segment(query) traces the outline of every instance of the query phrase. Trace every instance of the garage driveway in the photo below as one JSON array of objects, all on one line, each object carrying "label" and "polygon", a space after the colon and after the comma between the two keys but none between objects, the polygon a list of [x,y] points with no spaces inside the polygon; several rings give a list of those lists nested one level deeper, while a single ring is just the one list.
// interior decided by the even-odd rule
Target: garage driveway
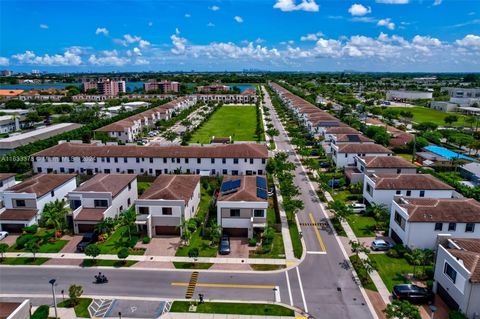
[{"label": "garage driveway", "polygon": [[80,242],[83,237],[84,236],[78,235],[71,236],[67,235],[64,235],[61,239],[70,241],[61,249],[60,253],[75,253],[77,244]]},{"label": "garage driveway", "polygon": [[144,244],[140,242],[134,247],[138,248],[142,248],[146,249],[145,255],[156,256],[175,256],[176,250],[180,246],[181,240],[179,236],[164,236],[162,237],[156,237],[152,238],[149,244]]},{"label": "garage driveway", "polygon": [[9,234],[7,237],[0,241],[0,243],[3,243],[8,245],[11,246],[14,244],[15,244],[16,240],[20,235],[16,234]]},{"label": "garage driveway", "polygon": [[248,244],[248,238],[230,237],[230,251],[231,251],[229,255],[219,255],[217,252],[217,257],[224,258],[248,258],[249,256],[249,251],[255,249],[255,247],[249,247]]}]

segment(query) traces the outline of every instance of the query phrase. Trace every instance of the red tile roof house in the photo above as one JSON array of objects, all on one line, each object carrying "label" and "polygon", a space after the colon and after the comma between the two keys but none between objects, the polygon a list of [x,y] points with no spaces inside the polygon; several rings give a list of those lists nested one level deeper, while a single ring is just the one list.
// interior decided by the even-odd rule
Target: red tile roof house
[{"label": "red tile roof house", "polygon": [[196,214],[200,200],[200,175],[161,175],[155,179],[154,183],[135,201],[135,207],[137,215],[136,223],[140,230],[147,233],[149,237],[180,235],[182,230],[180,226],[183,221],[187,221]]},{"label": "red tile roof house", "polygon": [[463,313],[470,319],[478,318],[480,311],[480,239],[450,238],[446,236],[445,240],[439,245],[437,250],[434,277],[434,285],[433,289],[451,309],[458,310]]},{"label": "red tile roof house", "polygon": [[395,197],[391,207],[389,236],[393,238],[397,243],[400,243],[412,249],[416,248],[421,249],[435,249],[438,241],[437,237],[448,234],[455,237],[480,239],[480,203],[473,199],[469,198],[417,198]]},{"label": "red tile roof house", "polygon": [[349,166],[353,166],[355,163],[355,157],[360,156],[392,156],[394,152],[380,145],[376,144],[347,143],[347,144],[336,145],[334,144],[331,145],[332,151],[332,158],[337,168],[343,168]]},{"label": "red tile roof house", "polygon": [[331,154],[332,152],[332,145],[355,144],[374,144],[373,140],[361,134],[333,134],[335,135],[331,135],[331,137],[330,142],[323,141],[322,145],[327,155]]},{"label": "red tile roof house", "polygon": [[71,191],[76,188],[76,174],[37,174],[30,178],[3,191],[3,198],[5,207],[0,211],[0,230],[15,233],[21,232],[23,228],[37,223],[41,217],[41,213],[45,205],[56,200],[62,200]]},{"label": "red tile roof house", "polygon": [[77,235],[79,233],[92,232],[96,224],[108,217],[114,219],[119,217],[120,213],[130,208],[138,196],[137,187],[137,174],[97,174],[72,191],[68,193],[68,198],[72,212],[74,231]]},{"label": "red tile roof house", "polygon": [[370,204],[383,205],[390,208],[393,200],[395,196],[403,196],[411,198],[452,198],[454,195],[454,188],[448,185],[429,174],[366,174],[364,180],[363,198]]},{"label": "red tile roof house", "polygon": [[16,174],[14,173],[0,173],[0,192],[14,185],[15,185],[15,178]]},{"label": "red tile roof house", "polygon": [[245,237],[252,238],[255,230],[262,231],[267,225],[267,219],[268,197],[266,187],[266,178],[263,176],[225,176],[221,187],[219,196],[217,198],[217,222],[222,227],[223,233],[233,237]]},{"label": "red tile roof house", "polygon": [[363,183],[364,178],[364,174],[416,174],[416,165],[398,156],[356,156],[354,159],[354,167],[345,167],[345,175],[349,183]]}]

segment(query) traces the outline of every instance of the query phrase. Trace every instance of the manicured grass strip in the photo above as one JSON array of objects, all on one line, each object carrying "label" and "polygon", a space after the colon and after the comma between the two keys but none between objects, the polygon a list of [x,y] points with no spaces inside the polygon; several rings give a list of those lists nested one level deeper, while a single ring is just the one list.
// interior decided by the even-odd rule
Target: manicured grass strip
[{"label": "manicured grass strip", "polygon": [[412,112],[413,116],[413,121],[419,123],[428,122],[432,122],[438,125],[442,126],[446,125],[444,121],[445,117],[453,114],[458,117],[458,122],[453,123],[453,126],[467,126],[470,124],[464,123],[467,117],[457,113],[448,112],[444,112],[424,107],[413,107],[409,108],[397,107],[387,107],[390,109],[401,111],[408,111]]},{"label": "manicured grass strip", "polygon": [[351,256],[350,255],[350,260],[352,263],[353,267],[354,267],[361,282],[363,287],[367,289],[374,291],[378,291],[377,290],[376,286],[375,286],[365,268],[361,262],[359,257],[355,255]]},{"label": "manicured grass strip", "polygon": [[262,252],[262,247],[258,247],[256,251],[250,251],[249,256],[249,258],[285,258],[285,254],[283,241],[282,234],[281,232],[275,232],[272,244],[272,247],[270,251],[265,253]]},{"label": "manicured grass strip", "polygon": [[42,253],[56,253],[60,251],[68,242],[68,240],[57,240],[54,242],[47,242],[40,246],[40,248],[39,252]]},{"label": "manicured grass strip", "polygon": [[303,251],[303,247],[300,238],[299,232],[296,223],[293,221],[288,221],[289,230],[295,257],[299,259],[301,258]]},{"label": "manicured grass strip", "polygon": [[413,266],[409,265],[405,259],[399,258],[394,258],[390,257],[385,254],[369,254],[369,257],[376,265],[377,270],[386,286],[391,292],[394,286],[399,284],[410,283],[406,278],[402,275],[413,272]]},{"label": "manicured grass strip", "polygon": [[359,214],[351,214],[346,218],[350,226],[354,232],[357,237],[370,237],[375,236],[375,219],[372,217]]},{"label": "manicured grass strip", "polygon": [[[196,312],[199,313],[222,314],[252,315],[267,316],[294,316],[294,311],[279,305],[265,304],[226,303],[214,302],[208,303],[198,304]],[[188,312],[190,304],[190,302],[182,301],[175,301],[172,305],[170,312]]]},{"label": "manicured grass strip", "polygon": [[[90,318],[90,315],[88,311],[88,307],[91,303],[93,299],[87,298],[80,298],[78,303],[74,308],[75,313],[77,317],[82,318]],[[71,308],[70,300],[69,299],[59,303],[57,306],[63,308]]]},{"label": "manicured grass strip", "polygon": [[121,260],[102,260],[84,259],[81,265],[83,267],[95,267],[97,266],[114,267],[118,268],[123,267],[129,267],[137,263],[137,261],[127,260],[123,261]]},{"label": "manicured grass strip", "polygon": [[180,269],[208,269],[214,264],[212,263],[199,263],[181,262],[173,262],[175,268]]},{"label": "manicured grass strip", "polygon": [[[257,137],[255,133],[256,129],[256,106],[223,106],[216,110],[212,115],[192,136],[190,140],[191,143],[197,143],[206,144],[210,143],[212,136],[221,137],[227,137],[231,136],[234,141],[256,141]],[[263,140],[263,133],[260,140]]]},{"label": "manicured grass strip", "polygon": [[4,258],[0,260],[0,264],[7,265],[41,265],[50,259],[48,258],[37,258],[34,260],[33,258],[25,257],[19,257],[17,258]]},{"label": "manicured grass strip", "polygon": [[[97,244],[100,249],[101,254],[112,254],[116,255],[121,248],[130,246],[128,232],[127,226],[120,227],[114,232],[103,242]],[[130,255],[143,255],[145,251],[144,249],[129,249]],[[132,242],[138,240],[138,236],[134,236],[135,230],[132,226],[131,231]]]},{"label": "manicured grass strip", "polygon": [[250,266],[253,270],[258,271],[270,271],[282,269],[286,268],[286,266],[284,265],[276,265],[258,264],[251,264]]}]

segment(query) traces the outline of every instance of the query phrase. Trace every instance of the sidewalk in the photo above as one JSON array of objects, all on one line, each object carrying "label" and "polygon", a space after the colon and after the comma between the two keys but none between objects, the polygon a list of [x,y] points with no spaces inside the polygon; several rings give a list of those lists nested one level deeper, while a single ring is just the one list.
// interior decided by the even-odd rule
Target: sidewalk
[{"label": "sidewalk", "polygon": [[[278,265],[286,265],[286,259],[250,258],[232,258],[210,257],[197,257],[197,258],[173,256],[163,256],[141,255],[130,255],[125,260],[144,262],[186,262],[207,263],[230,264],[255,264]],[[37,253],[35,258],[64,259],[93,259],[93,258],[82,253]],[[31,258],[33,257],[32,253],[26,252],[14,252],[12,253],[5,253],[5,257],[10,258],[26,257]],[[117,255],[109,254],[103,254],[96,257],[97,260],[124,260],[118,258]]]},{"label": "sidewalk", "polygon": [[277,319],[306,318],[302,317],[294,316],[296,317],[275,316],[271,316],[249,315],[236,315],[230,314],[232,315],[222,314],[210,314],[188,313],[170,313],[165,314],[160,317],[162,319],[179,319],[183,318],[196,319]]}]

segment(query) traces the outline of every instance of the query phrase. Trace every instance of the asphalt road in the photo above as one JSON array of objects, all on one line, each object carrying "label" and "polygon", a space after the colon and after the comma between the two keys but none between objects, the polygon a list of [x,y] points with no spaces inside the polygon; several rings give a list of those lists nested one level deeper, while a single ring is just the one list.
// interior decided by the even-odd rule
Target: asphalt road
[{"label": "asphalt road", "polygon": [[[206,299],[251,301],[275,301],[274,287],[278,287],[280,296],[275,299],[303,310],[314,318],[353,318],[358,319],[373,318],[360,290],[352,278],[352,272],[347,265],[339,243],[332,232],[310,226],[301,226],[307,250],[306,258],[300,265],[287,271],[272,273],[200,272],[195,294],[203,293]],[[52,267],[42,267],[34,268],[14,266],[12,267],[0,267],[0,295],[39,295],[48,296],[51,292],[51,287],[47,282],[52,278],[56,278],[58,283],[57,291],[66,290],[73,283],[82,285],[86,295],[143,297],[172,299],[185,297],[186,285],[190,281],[191,272],[171,270],[167,271],[135,269],[109,269],[104,271],[110,283],[102,285],[93,284],[93,277],[99,270],[84,268]],[[305,209],[297,214],[301,223],[319,222],[325,218],[322,206],[306,177],[305,172],[301,166],[297,165],[295,173],[295,183],[299,186],[301,194],[299,198],[304,202]],[[278,150],[291,152],[289,159],[298,164],[297,158],[267,94],[265,99],[275,126],[281,134],[275,138]]]}]

